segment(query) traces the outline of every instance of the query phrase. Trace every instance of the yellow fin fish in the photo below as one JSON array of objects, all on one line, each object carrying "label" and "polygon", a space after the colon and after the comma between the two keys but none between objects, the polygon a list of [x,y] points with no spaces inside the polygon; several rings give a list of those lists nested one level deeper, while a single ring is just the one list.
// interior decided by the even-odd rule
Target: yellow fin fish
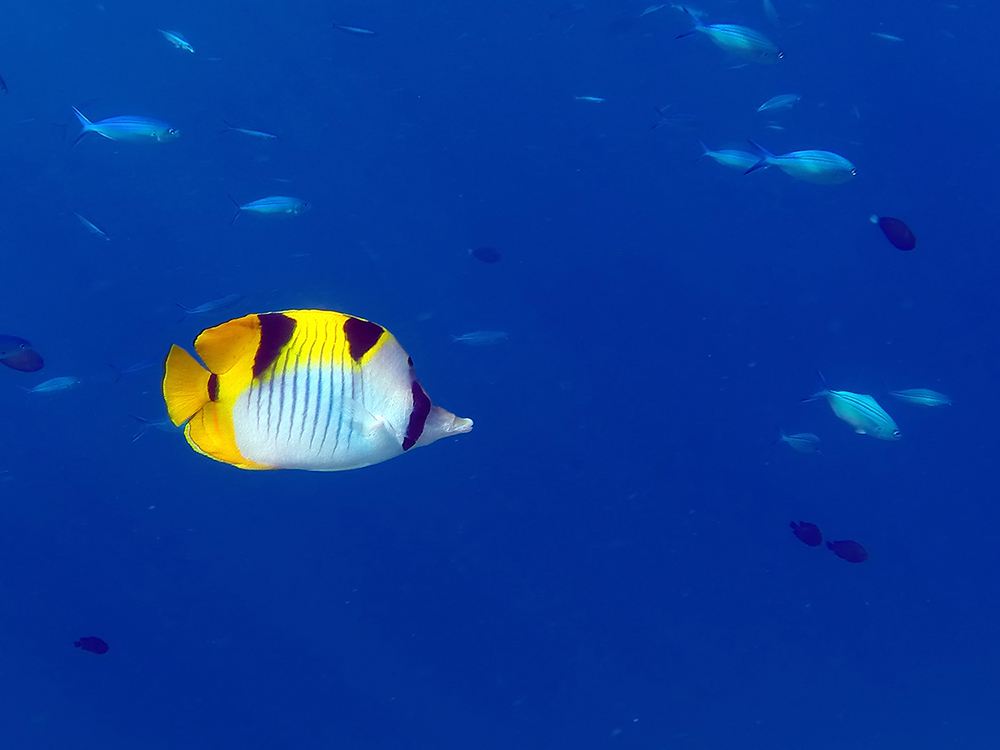
[{"label": "yellow fin fish", "polygon": [[185,425],[184,435],[194,451],[245,470],[292,469],[331,471],[353,469],[379,463],[447,436],[470,432],[474,423],[433,404],[416,378],[412,361],[392,334],[375,323],[338,312],[318,310],[295,310],[247,315],[202,331],[193,345],[204,366],[183,348],[173,345],[165,361],[162,386],[168,414],[174,425]]}]

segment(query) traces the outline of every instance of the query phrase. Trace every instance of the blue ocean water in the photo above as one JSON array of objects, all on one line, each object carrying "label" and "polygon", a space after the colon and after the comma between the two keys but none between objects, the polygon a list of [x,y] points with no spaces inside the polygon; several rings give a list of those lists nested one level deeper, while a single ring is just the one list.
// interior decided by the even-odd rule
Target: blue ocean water
[{"label": "blue ocean water", "polygon": [[[708,22],[741,23],[769,34],[785,53],[778,65],[740,65],[703,35],[675,40],[691,24],[669,5],[639,18],[648,1],[520,2],[52,2],[8,2],[0,29],[0,119],[4,295],[2,333],[26,337],[47,360],[42,373],[0,372],[4,408],[0,484],[0,747],[32,750],[342,748],[731,750],[995,748],[1000,740],[996,480],[998,262],[995,256],[997,8],[973,0],[851,3],[775,2],[783,24],[772,26],[758,0],[700,2]],[[242,314],[305,307],[340,310],[384,324],[413,357],[423,385],[438,404],[476,421],[474,431],[377,466],[345,473],[243,472],[195,454],[180,436],[153,430],[133,442],[137,421],[164,416],[157,367],[121,377],[111,368],[163,357],[171,343],[188,346],[201,329]],[[825,148],[850,158],[858,173],[847,185],[812,185],[772,168],[746,176],[699,157],[699,138],[714,148],[746,148],[749,137],[775,152]],[[832,387],[876,396],[902,429],[898,443],[856,435],[822,403],[799,402],[820,387],[818,369]],[[73,105],[93,119],[131,113],[161,118],[182,131],[175,143],[134,144],[77,136]],[[828,538],[862,542],[871,559],[855,566],[792,537],[790,520],[816,522]],[[232,203],[290,194],[314,205],[303,217],[233,217]],[[917,232],[917,250],[899,253],[868,220],[871,213],[902,218]],[[932,387],[953,397],[953,407],[927,411],[887,398],[890,388]],[[775,442],[779,430],[820,434],[824,456],[800,455]],[[82,379],[76,390],[30,395],[19,389],[62,374]],[[239,305],[179,322],[181,310],[237,292]],[[510,334],[494,347],[463,347],[450,336],[486,329]],[[775,93],[801,93],[801,103],[772,117],[754,110]],[[704,121],[703,128],[652,127],[666,106]],[[280,135],[269,142],[223,131],[223,121]],[[481,244],[500,248],[502,261],[487,266],[466,253]],[[110,643],[102,657],[72,647],[87,634]],[[174,49],[156,29],[181,31],[197,52]],[[377,30],[372,37],[332,29],[334,22]],[[74,211],[100,226],[110,241],[86,232]]]}]

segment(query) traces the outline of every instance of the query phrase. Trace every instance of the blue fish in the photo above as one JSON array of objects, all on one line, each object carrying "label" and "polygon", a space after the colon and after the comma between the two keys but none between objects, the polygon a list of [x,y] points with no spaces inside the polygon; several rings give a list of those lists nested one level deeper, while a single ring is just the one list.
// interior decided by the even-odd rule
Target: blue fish
[{"label": "blue fish", "polygon": [[849,181],[857,174],[855,166],[847,159],[835,153],[821,150],[807,150],[790,152],[782,155],[775,155],[753,141],[749,141],[762,155],[759,161],[744,173],[748,174],[770,165],[777,167],[794,178],[817,184],[841,184]]},{"label": "blue fish", "polygon": [[752,62],[768,64],[776,63],[784,57],[783,53],[777,45],[762,33],[744,26],[733,24],[706,24],[686,8],[681,7],[694,23],[693,28],[677,36],[678,39],[702,33],[709,37],[717,46],[735,56]]},{"label": "blue fish", "polygon": [[115,141],[142,142],[169,142],[179,137],[179,130],[165,122],[145,116],[125,115],[108,118],[93,122],[74,107],[73,110],[81,124],[82,130],[73,145],[75,146],[87,133],[93,132],[105,138]]},{"label": "blue fish", "polygon": [[297,198],[285,196],[271,196],[259,199],[246,204],[240,204],[231,196],[229,197],[238,209],[231,223],[234,224],[239,215],[245,211],[265,215],[274,215],[297,216],[303,214],[312,207],[308,202]]}]

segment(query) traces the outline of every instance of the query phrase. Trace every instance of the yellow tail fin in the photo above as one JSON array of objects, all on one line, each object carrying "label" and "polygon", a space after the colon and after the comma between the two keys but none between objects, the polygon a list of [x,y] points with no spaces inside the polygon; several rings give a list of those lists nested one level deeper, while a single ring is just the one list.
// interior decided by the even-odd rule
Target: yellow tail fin
[{"label": "yellow tail fin", "polygon": [[165,361],[162,388],[169,417],[175,426],[180,426],[201,410],[210,400],[208,387],[211,374],[186,351],[173,344]]}]

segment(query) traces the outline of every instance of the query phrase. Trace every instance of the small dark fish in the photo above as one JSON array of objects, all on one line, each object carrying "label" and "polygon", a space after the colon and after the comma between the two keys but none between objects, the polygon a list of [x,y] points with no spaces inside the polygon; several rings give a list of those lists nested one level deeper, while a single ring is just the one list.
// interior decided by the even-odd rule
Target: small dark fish
[{"label": "small dark fish", "polygon": [[913,250],[916,246],[916,239],[911,229],[902,221],[898,219],[890,217],[880,217],[876,215],[871,215],[870,221],[878,225],[892,245],[902,251],[908,251]]},{"label": "small dark fish", "polygon": [[369,29],[355,26],[339,24],[333,24],[333,28],[350,34],[365,36],[377,36],[377,32]]},{"label": "small dark fish", "polygon": [[40,355],[32,350],[30,342],[19,337],[0,334],[0,362],[10,368],[24,372],[36,372],[44,367],[44,362]]},{"label": "small dark fish", "polygon": [[860,544],[854,541],[844,540],[843,541],[827,542],[827,547],[836,555],[842,559],[852,563],[860,563],[868,560],[868,553]]},{"label": "small dark fish", "polygon": [[474,249],[470,249],[469,253],[477,259],[484,263],[491,264],[499,262],[503,256],[496,248],[490,247],[479,247]]},{"label": "small dark fish", "polygon": [[811,547],[816,547],[822,545],[822,534],[819,528],[814,524],[806,522],[800,522],[797,524],[791,521],[791,527],[795,536],[804,543]]},{"label": "small dark fish", "polygon": [[109,649],[108,644],[100,638],[92,636],[86,636],[74,642],[75,647],[97,654],[105,654]]},{"label": "small dark fish", "polygon": [[2,77],[1,75],[0,77],[0,89],[4,93],[9,93],[9,91],[6,83]]}]

